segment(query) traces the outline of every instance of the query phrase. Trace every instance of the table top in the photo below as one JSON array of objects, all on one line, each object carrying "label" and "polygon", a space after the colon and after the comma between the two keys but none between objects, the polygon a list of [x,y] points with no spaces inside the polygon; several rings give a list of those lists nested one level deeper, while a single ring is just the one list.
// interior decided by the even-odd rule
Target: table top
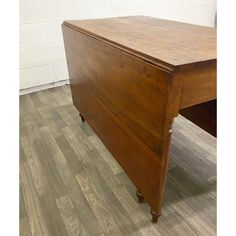
[{"label": "table top", "polygon": [[65,21],[64,24],[77,30],[83,32],[108,43],[115,47],[117,47],[150,61],[154,64],[166,66],[172,68],[182,68],[193,64],[216,63],[216,28],[189,24],[146,16],[128,16],[126,17],[121,17],[100,19],[84,20],[77,20]]}]

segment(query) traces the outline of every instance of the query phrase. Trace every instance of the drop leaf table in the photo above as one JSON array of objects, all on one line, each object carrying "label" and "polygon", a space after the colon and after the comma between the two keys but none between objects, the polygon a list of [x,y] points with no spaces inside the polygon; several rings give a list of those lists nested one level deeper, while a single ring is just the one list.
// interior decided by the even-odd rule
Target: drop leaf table
[{"label": "drop leaf table", "polygon": [[144,16],[129,16],[103,19],[65,21],[62,26],[67,61],[73,101],[74,106],[79,110],[82,120],[87,121],[133,182],[137,187],[137,195],[139,202],[146,200],[151,206],[152,221],[156,222],[161,213],[161,209],[168,166],[168,153],[174,119],[179,113],[216,137],[216,29],[150,17]]}]

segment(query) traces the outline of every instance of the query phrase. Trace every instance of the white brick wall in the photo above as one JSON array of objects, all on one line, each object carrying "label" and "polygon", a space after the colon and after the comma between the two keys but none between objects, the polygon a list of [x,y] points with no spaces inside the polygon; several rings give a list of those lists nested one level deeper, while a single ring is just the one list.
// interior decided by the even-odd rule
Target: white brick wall
[{"label": "white brick wall", "polygon": [[100,18],[105,17],[131,15],[147,15],[180,21],[210,26],[214,26],[214,20],[216,9],[216,0],[126,0],[20,0],[20,89],[24,89],[56,82],[68,79],[68,75],[61,30],[61,24],[63,20],[72,19]]}]

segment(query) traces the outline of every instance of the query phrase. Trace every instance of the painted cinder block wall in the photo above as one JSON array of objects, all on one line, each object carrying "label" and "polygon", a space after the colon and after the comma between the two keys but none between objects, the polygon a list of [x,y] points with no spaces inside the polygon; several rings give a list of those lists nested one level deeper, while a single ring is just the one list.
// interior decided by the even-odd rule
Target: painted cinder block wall
[{"label": "painted cinder block wall", "polygon": [[106,17],[132,15],[146,15],[175,20],[185,22],[209,26],[214,26],[216,7],[216,0],[125,0],[20,0],[20,89],[28,91],[32,88],[46,86],[51,87],[68,82],[68,75],[61,29],[61,24],[64,20],[73,19],[102,18]]}]

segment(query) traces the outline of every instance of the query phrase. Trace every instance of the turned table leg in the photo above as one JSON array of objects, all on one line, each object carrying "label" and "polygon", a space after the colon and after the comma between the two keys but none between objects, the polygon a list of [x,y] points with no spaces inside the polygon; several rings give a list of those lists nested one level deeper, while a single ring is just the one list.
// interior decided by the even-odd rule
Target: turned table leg
[{"label": "turned table leg", "polygon": [[156,214],[156,212],[151,209],[150,210],[152,217],[152,221],[153,223],[157,223],[158,222],[158,218],[159,218],[161,214]]},{"label": "turned table leg", "polygon": [[83,114],[79,114],[81,118],[81,121],[84,122],[85,122],[85,120],[83,116],[81,115]]},{"label": "turned table leg", "polygon": [[143,203],[144,201],[144,197],[140,192],[139,190],[136,191],[136,195],[138,199],[139,204],[140,203]]}]

